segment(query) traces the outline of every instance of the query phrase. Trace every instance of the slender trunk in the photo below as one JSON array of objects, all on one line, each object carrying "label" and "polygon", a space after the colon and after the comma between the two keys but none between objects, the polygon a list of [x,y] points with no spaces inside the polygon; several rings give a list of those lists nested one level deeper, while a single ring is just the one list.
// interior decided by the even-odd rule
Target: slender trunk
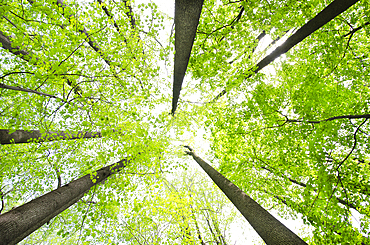
[{"label": "slender trunk", "polygon": [[[360,0],[335,0],[317,15],[298,30],[292,35],[281,45],[275,49],[272,53],[268,55],[263,59],[254,67],[248,71],[249,75],[245,78],[249,78],[253,75],[257,73],[272,62],[281,55],[289,51],[293,47],[327,23],[346,10],[354,4]],[[224,95],[228,91],[225,89],[213,99],[214,102]]]},{"label": "slender trunk", "polygon": [[39,130],[17,130],[9,135],[9,129],[0,129],[0,144],[15,144],[22,143],[39,142],[43,142],[59,140],[70,140],[84,138],[84,139],[93,138],[101,138],[102,136],[100,132],[89,132],[79,131],[76,133],[71,133],[63,131],[54,132],[52,131],[43,133]]},{"label": "slender trunk", "polygon": [[304,241],[286,227],[261,206],[230,181],[194,153],[190,147],[187,147],[190,151],[185,152],[192,156],[195,161],[199,164],[215,183],[225,194],[235,206],[242,214],[261,237],[267,245],[291,245],[306,244]]},{"label": "slender trunk", "polygon": [[[104,4],[102,0],[97,0],[98,2],[101,6],[103,10],[108,17],[113,23],[114,27],[116,28],[117,32],[121,34],[121,31],[118,25],[114,19],[112,14]],[[124,41],[127,43],[127,40]]]},{"label": "slender trunk", "polygon": [[[92,39],[91,36],[84,27],[81,26],[78,30],[81,34],[85,34],[85,35],[87,39],[88,43],[93,50],[98,53],[101,57],[109,66],[111,65],[111,61],[107,59],[106,55],[101,51],[101,47],[99,46],[97,42]],[[64,3],[63,0],[57,0],[57,5],[63,9],[63,16],[67,18],[68,19],[72,17],[76,18],[77,20],[76,16],[73,15],[69,16],[65,16],[64,11],[67,6],[68,5]]]},{"label": "slender trunk", "polygon": [[0,245],[11,245],[16,244],[32,233],[51,219],[68,208],[82,198],[87,191],[92,187],[102,182],[115,173],[119,172],[122,168],[126,167],[129,161],[128,159],[124,159],[111,165],[104,167],[96,171],[96,174],[88,174],[40,197],[37,198],[4,214],[0,215]]},{"label": "slender trunk", "polygon": [[184,228],[183,228],[180,223],[180,228],[183,234],[182,233],[183,237],[183,239],[187,244],[192,238],[192,236],[189,225],[187,221],[183,215],[182,218],[184,222],[185,225],[186,223],[186,227]]},{"label": "slender trunk", "polygon": [[217,219],[214,218],[214,215],[210,215],[210,217],[212,221],[214,227],[218,237],[222,245],[227,245],[227,244],[224,237],[221,232],[219,228],[218,222]]},{"label": "slender trunk", "polygon": [[195,216],[194,211],[191,205],[190,206],[192,214],[192,217],[195,224],[198,236],[198,238],[201,243],[201,245],[205,245],[205,244],[202,238],[199,226],[197,220]]},{"label": "slender trunk", "polygon": [[172,109],[171,114],[174,115],[176,110],[179,98],[180,92],[190,56],[201,12],[203,3],[203,0],[193,0],[189,1],[185,0],[176,0],[175,3],[175,47],[174,70],[173,90]]},{"label": "slender trunk", "polygon": [[214,232],[211,225],[209,221],[209,217],[208,219],[209,216],[207,212],[207,217],[205,217],[206,219],[207,224],[210,231],[212,235],[214,240],[213,242],[217,243],[216,244],[216,245],[220,245],[220,243],[218,239],[216,238],[218,238]]},{"label": "slender trunk", "polygon": [[[265,31],[261,31],[263,32],[257,36],[255,45],[252,49],[247,59],[250,59],[252,54],[254,54],[255,51],[258,45],[262,39],[266,36],[266,32]],[[231,64],[235,62],[237,60],[238,60],[239,57],[236,57],[236,58],[229,62],[227,63]]]}]

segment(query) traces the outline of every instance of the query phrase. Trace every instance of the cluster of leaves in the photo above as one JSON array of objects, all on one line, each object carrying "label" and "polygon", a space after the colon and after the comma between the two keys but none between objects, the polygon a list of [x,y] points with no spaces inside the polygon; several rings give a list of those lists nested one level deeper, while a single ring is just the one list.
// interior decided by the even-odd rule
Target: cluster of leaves
[{"label": "cluster of leaves", "polygon": [[[39,130],[46,134],[51,131],[68,133],[85,132],[100,132],[99,138],[70,140],[57,140],[46,142],[4,145],[0,146],[1,165],[0,184],[1,212],[5,212],[86,174],[93,175],[97,169],[129,156],[135,156],[135,161],[123,172],[111,178],[103,186],[98,186],[72,207],[26,239],[26,243],[41,241],[52,243],[76,244],[81,241],[109,244],[118,240],[108,228],[112,230],[117,219],[116,211],[126,200],[127,193],[139,186],[139,181],[131,178],[129,173],[165,172],[169,171],[163,164],[163,156],[167,154],[169,142],[164,125],[165,114],[161,112],[154,114],[149,111],[162,102],[157,97],[161,89],[169,85],[158,81],[159,66],[158,62],[166,57],[156,50],[161,48],[154,38],[163,27],[163,17],[153,3],[134,6],[128,1],[115,2],[89,1],[7,1],[0,4],[0,33],[3,47],[0,51],[0,128],[9,129],[11,133],[17,130]],[[133,10],[143,15],[135,15]],[[6,47],[6,41],[12,45]]]},{"label": "cluster of leaves", "polygon": [[[200,106],[193,106],[197,112],[204,116],[204,121],[211,131],[212,150],[220,163],[219,170],[261,204],[268,206],[272,203],[278,206],[282,214],[295,217],[300,212],[304,220],[315,228],[313,244],[355,244],[366,243],[369,230],[369,197],[368,188],[370,164],[369,139],[370,130],[368,121],[369,115],[369,36],[370,6],[364,1],[358,3],[311,35],[276,62],[274,68],[246,80],[246,72],[265,53],[256,49],[257,35],[264,32],[275,39],[290,30],[297,29],[326,6],[326,1],[310,1],[303,4],[298,1],[268,1],[224,2],[217,4],[211,1],[205,3],[190,66],[194,78],[203,78],[195,86],[209,102],[223,88],[229,88],[227,94],[219,100]],[[351,219],[352,213],[360,213],[359,229]],[[224,12],[242,16],[231,21]]]},{"label": "cluster of leaves", "polygon": [[[147,190],[145,194],[137,195],[141,197],[128,204],[124,209],[124,217],[121,224],[129,229],[129,233],[126,232],[125,240],[131,244],[192,244],[196,243],[205,244],[211,243],[220,244],[230,244],[231,234],[231,228],[230,224],[235,220],[235,208],[231,207],[223,193],[216,189],[209,179],[205,179],[203,174],[193,171],[190,171],[172,176],[173,180],[169,181],[163,178],[153,177],[152,181],[153,185]],[[144,190],[137,190],[142,193]]]}]

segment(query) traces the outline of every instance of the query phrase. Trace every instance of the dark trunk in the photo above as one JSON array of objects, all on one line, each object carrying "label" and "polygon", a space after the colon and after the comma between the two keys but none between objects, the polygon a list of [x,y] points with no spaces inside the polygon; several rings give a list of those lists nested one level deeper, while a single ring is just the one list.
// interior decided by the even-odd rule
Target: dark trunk
[{"label": "dark trunk", "polygon": [[82,198],[85,193],[92,187],[102,182],[115,173],[119,172],[122,168],[126,167],[129,160],[124,158],[123,160],[108,166],[102,168],[96,171],[96,175],[88,174],[40,197],[37,198],[4,214],[0,215],[0,245],[9,245],[16,244],[43,225],[51,219],[59,214]]},{"label": "dark trunk", "polygon": [[199,242],[200,240],[201,245],[205,245],[205,244],[202,238],[199,226],[197,220],[195,216],[194,211],[191,205],[190,204],[190,209],[191,207],[193,221],[194,221],[198,236]]},{"label": "dark trunk", "polygon": [[[354,4],[360,0],[335,0],[317,15],[298,30],[291,36],[281,45],[275,49],[272,53],[268,55],[262,60],[254,67],[246,73],[252,73],[245,78],[250,78],[253,74],[257,73],[272,62],[281,55],[285,53],[304,39],[327,23],[346,10]],[[215,101],[224,95],[228,91],[225,89],[213,99]]]},{"label": "dark trunk", "polygon": [[261,237],[267,245],[291,245],[306,244],[304,241],[286,227],[261,206],[230,181],[194,153],[190,147],[186,147],[190,150],[187,154],[191,155],[194,159],[212,179],[216,184],[225,194],[235,206],[242,214]]},{"label": "dark trunk", "polygon": [[200,16],[203,4],[203,0],[175,0],[175,47],[174,70],[173,90],[172,109],[171,113],[174,115],[176,110],[181,88],[189,60]]},{"label": "dark trunk", "polygon": [[5,129],[0,129],[0,144],[12,144],[36,142],[43,142],[59,140],[70,140],[84,138],[84,139],[93,138],[101,138],[102,136],[100,132],[87,132],[79,131],[76,133],[71,133],[62,131],[56,132],[52,132],[42,133],[38,130],[17,130],[9,135],[9,130]]}]

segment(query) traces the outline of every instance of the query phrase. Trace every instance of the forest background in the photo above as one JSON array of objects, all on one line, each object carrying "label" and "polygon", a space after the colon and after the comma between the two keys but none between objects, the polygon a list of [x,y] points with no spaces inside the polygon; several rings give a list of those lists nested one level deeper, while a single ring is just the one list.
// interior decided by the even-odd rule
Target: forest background
[{"label": "forest background", "polygon": [[[273,208],[283,218],[300,218],[313,231],[298,233],[309,244],[366,244],[369,230],[369,72],[369,2],[362,0],[312,34],[264,70],[252,76],[254,65],[288,37],[327,6],[330,1],[205,1],[177,110],[174,116],[170,114],[174,45],[173,19],[159,10],[155,2],[101,1],[59,1],[55,2],[43,1],[1,1],[0,37],[1,41],[0,128],[8,134],[36,130],[42,136],[27,143],[2,141],[0,148],[1,213],[6,212],[86,174],[94,175],[98,169],[120,160],[130,158],[124,169],[93,188],[79,201],[24,240],[22,244],[189,244],[198,243],[232,244],[230,227],[237,213],[208,179],[199,176],[180,145],[189,144],[208,159],[217,169],[267,209]],[[197,138],[199,132],[205,137],[204,141]]]}]

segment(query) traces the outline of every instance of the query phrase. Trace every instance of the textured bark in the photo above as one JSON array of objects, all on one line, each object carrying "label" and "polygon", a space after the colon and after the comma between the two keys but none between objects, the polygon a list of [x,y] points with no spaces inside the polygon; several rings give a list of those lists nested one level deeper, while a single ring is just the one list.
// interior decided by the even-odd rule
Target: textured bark
[{"label": "textured bark", "polygon": [[172,109],[171,113],[174,115],[176,110],[183,81],[188,64],[199,20],[203,4],[203,0],[175,0],[175,47],[174,70],[173,93],[172,105]]},{"label": "textured bark", "polygon": [[212,179],[216,184],[225,194],[235,206],[242,214],[256,231],[265,242],[268,245],[291,245],[306,244],[304,241],[286,227],[261,206],[230,181],[222,175],[192,151],[190,147],[186,147],[190,150],[186,153],[191,155],[194,159]]},{"label": "textured bark", "polygon": [[[246,79],[257,73],[272,62],[277,58],[283,54],[287,52],[293,47],[310,35],[317,30],[353,5],[360,0],[335,0],[317,15],[298,30],[292,35],[281,45],[275,49],[272,53],[268,55],[263,59],[253,68],[248,71],[249,75],[246,76]],[[225,89],[213,99],[213,102],[217,100],[225,94],[226,94],[227,90]]]},{"label": "textured bark", "polygon": [[84,138],[84,139],[93,138],[101,138],[102,136],[100,132],[87,132],[79,131],[76,133],[70,133],[62,131],[56,132],[50,131],[52,132],[42,133],[38,130],[17,130],[9,135],[9,130],[5,129],[0,129],[0,144],[15,144],[22,143],[39,142],[43,142],[59,140],[70,140]]},{"label": "textured bark", "polygon": [[7,89],[12,90],[25,92],[29,93],[33,93],[39,95],[48,97],[53,98],[57,98],[58,100],[58,97],[56,96],[45,93],[30,89],[18,87],[8,85],[0,83],[0,88],[5,89]]},{"label": "textured bark", "polygon": [[[9,245],[16,244],[43,225],[51,219],[78,201],[90,188],[107,179],[108,177],[126,167],[129,161],[128,159],[124,159],[116,163],[100,169],[96,171],[96,175],[91,175],[89,174],[33,200],[6,213],[0,215],[0,245]],[[95,176],[93,178],[95,182],[92,181],[92,176]]]},{"label": "textured bark", "polygon": [[[28,62],[30,62],[32,55],[30,52],[23,50],[22,50],[18,47],[12,47],[12,42],[11,42],[9,37],[5,35],[4,34],[4,33],[0,31],[0,42],[3,48],[7,50],[13,54],[20,57],[24,60]],[[31,64],[35,64],[37,62],[35,62]]]}]

